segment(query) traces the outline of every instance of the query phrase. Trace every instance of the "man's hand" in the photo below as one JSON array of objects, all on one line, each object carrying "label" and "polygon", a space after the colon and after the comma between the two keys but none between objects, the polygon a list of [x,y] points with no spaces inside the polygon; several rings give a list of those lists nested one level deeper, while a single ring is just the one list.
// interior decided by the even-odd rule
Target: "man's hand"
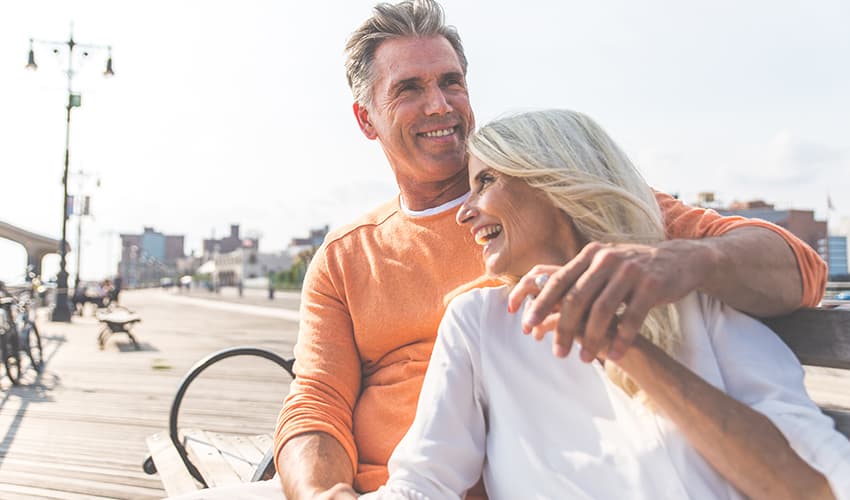
[{"label": "man's hand", "polygon": [[[557,356],[564,357],[568,354],[574,340],[581,340],[581,360],[590,362],[607,347],[607,356],[613,360],[619,359],[633,342],[650,309],[658,305],[672,303],[701,286],[714,269],[717,259],[710,247],[699,240],[669,240],[653,245],[588,243],[579,254],[564,266],[537,266],[522,278],[509,296],[509,311],[517,311],[527,296],[535,296],[523,317],[523,330],[540,340],[546,332],[554,330],[553,351]],[[538,289],[534,279],[542,274],[551,275],[542,290]]]},{"label": "man's hand", "polygon": [[356,500],[359,496],[352,486],[346,483],[338,483],[331,488],[314,496],[314,500]]}]

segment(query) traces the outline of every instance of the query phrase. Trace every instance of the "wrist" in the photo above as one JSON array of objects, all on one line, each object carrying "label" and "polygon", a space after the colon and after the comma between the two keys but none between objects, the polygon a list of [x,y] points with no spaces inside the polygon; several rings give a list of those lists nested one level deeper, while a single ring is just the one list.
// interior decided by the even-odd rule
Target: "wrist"
[{"label": "wrist", "polygon": [[658,356],[662,351],[650,341],[639,334],[632,345],[626,352],[623,357],[615,362],[622,370],[632,378],[632,380],[640,386],[643,386],[647,381],[651,381],[650,371],[659,361]]}]

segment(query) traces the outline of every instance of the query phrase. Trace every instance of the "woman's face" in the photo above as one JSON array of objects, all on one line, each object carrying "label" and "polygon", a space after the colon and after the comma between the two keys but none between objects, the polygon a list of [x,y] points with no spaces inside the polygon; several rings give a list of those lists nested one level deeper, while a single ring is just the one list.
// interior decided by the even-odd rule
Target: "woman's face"
[{"label": "woman's face", "polygon": [[487,272],[492,275],[504,274],[522,276],[536,264],[553,264],[562,265],[577,254],[581,247],[578,236],[569,217],[549,201],[542,192],[531,187],[523,180],[504,175],[489,167],[478,158],[471,155],[469,161],[470,195],[460,208],[457,215],[457,223],[468,226],[477,243],[483,247],[482,252]]}]

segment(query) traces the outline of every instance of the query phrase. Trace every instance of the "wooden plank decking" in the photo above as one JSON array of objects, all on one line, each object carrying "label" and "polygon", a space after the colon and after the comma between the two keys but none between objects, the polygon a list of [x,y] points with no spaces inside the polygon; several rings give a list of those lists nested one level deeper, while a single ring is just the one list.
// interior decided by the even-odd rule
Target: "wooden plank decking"
[{"label": "wooden plank decking", "polygon": [[[146,475],[140,466],[147,453],[146,439],[156,432],[166,430],[169,407],[180,379],[197,360],[217,350],[237,345],[256,345],[270,349],[285,357],[291,356],[297,325],[291,318],[298,299],[275,300],[278,310],[258,311],[250,308],[267,304],[258,298],[245,297],[244,302],[253,305],[240,312],[232,307],[215,308],[216,301],[199,302],[174,297],[173,292],[153,290],[126,293],[121,300],[144,318],[135,330],[142,349],[136,352],[122,334],[113,335],[102,352],[96,342],[99,325],[94,317],[76,318],[71,325],[40,321],[45,338],[46,369],[39,375],[28,369],[20,387],[11,387],[5,376],[0,382],[0,499],[145,499],[165,497],[159,477]],[[282,379],[279,367],[254,358],[242,361],[228,360],[212,368],[194,383],[183,404],[181,428],[203,428],[206,432],[252,435],[271,432],[287,385],[270,381]],[[807,384],[814,399],[830,408],[850,410],[850,371],[824,368],[807,368]],[[212,296],[218,301],[228,297]]]},{"label": "wooden plank decking", "polygon": [[[44,336],[46,367],[41,375],[27,368],[21,385],[13,388],[5,376],[0,383],[0,498],[5,499],[95,499],[99,498],[148,499],[166,496],[158,476],[145,475],[141,466],[147,452],[146,437],[167,427],[168,411],[180,379],[196,361],[216,350],[237,345],[255,345],[268,348],[284,356],[291,356],[297,324],[291,320],[196,306],[190,302],[173,300],[167,291],[153,290],[125,293],[121,301],[144,318],[134,331],[142,348],[136,352],[123,334],[113,334],[101,352],[96,343],[99,326],[95,317],[74,318],[72,325],[39,321]],[[209,370],[192,387],[184,400],[180,426],[201,428],[220,433],[253,435],[271,432],[287,387],[273,380],[282,379],[280,368],[256,357],[250,360],[227,360]]]}]

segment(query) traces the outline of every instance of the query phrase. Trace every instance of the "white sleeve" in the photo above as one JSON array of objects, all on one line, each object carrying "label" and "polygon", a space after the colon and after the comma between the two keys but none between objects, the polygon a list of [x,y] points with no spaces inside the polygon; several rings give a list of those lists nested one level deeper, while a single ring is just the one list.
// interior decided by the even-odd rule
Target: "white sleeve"
[{"label": "white sleeve", "polygon": [[708,319],[709,333],[728,395],[768,417],[781,432],[798,455],[827,478],[836,497],[840,500],[850,500],[850,441],[837,431],[831,418],[823,414],[807,393],[803,382],[804,372],[795,356],[776,334],[760,322],[713,299],[703,296],[703,309]]},{"label": "white sleeve", "polygon": [[481,309],[481,295],[473,291],[457,297],[450,305],[443,318],[425,377],[413,424],[394,451],[388,463],[390,476],[387,484],[376,493],[378,498],[440,499],[461,498],[480,479],[485,455],[485,418],[477,377],[480,373],[479,328]]}]

